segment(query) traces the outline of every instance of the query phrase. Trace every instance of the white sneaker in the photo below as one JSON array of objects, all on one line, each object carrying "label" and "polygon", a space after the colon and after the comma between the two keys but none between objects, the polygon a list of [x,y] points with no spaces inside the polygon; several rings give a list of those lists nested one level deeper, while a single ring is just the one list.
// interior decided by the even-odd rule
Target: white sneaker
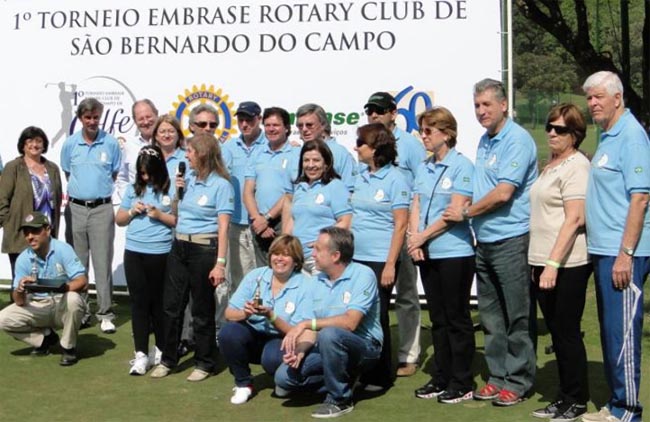
[{"label": "white sneaker", "polygon": [[154,345],[150,348],[148,358],[150,367],[156,366],[160,364],[162,355],[162,351],[161,350],[157,348],[158,347]]},{"label": "white sneaker", "polygon": [[231,403],[236,405],[241,404],[247,402],[253,393],[253,390],[251,386],[244,387],[234,387],[233,389],[234,393],[230,400]]},{"label": "white sneaker", "polygon": [[132,365],[129,374],[132,375],[145,375],[149,367],[149,358],[145,353],[141,352],[135,352],[135,359],[131,360],[130,363]]},{"label": "white sneaker", "polygon": [[116,328],[112,321],[111,321],[107,319],[103,319],[101,322],[100,328],[103,333],[109,334],[114,333],[116,332]]}]

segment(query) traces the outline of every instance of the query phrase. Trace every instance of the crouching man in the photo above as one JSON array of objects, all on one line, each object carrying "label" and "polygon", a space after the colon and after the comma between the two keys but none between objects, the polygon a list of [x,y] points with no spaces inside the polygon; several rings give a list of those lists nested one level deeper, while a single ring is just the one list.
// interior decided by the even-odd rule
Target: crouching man
[{"label": "crouching man", "polygon": [[[48,218],[40,212],[33,212],[25,217],[21,229],[29,246],[17,257],[12,295],[15,303],[0,311],[0,330],[34,347],[31,355],[47,355],[53,346],[60,342],[63,352],[60,363],[63,367],[77,363],[76,345],[77,337],[86,305],[80,294],[87,286],[87,273],[71,246],[50,237],[51,230]],[[41,283],[51,287],[34,290],[34,286]],[[54,329],[62,328],[61,340]]]},{"label": "crouching man", "polygon": [[376,279],[372,270],[364,265],[352,262],[354,248],[353,237],[350,231],[334,226],[322,229],[313,249],[314,264],[322,272],[316,276],[312,291],[313,297],[313,317],[299,323],[289,331],[283,340],[284,362],[275,373],[276,394],[282,396],[291,391],[307,389],[327,391],[326,401],[311,414],[316,418],[333,418],[353,411],[352,385],[355,375],[374,366],[380,355],[383,338],[379,320],[379,305]]}]

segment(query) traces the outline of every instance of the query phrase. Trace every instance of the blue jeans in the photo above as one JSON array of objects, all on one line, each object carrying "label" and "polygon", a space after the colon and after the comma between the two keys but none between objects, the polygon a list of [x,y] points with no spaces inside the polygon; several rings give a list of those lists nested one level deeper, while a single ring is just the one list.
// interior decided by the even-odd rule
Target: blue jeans
[{"label": "blue jeans", "polygon": [[249,363],[260,363],[264,369],[269,375],[273,375],[282,362],[283,353],[280,348],[282,339],[277,335],[271,335],[257,331],[243,320],[239,322],[227,322],[221,329],[218,336],[221,353],[235,379],[235,386],[244,387],[252,384],[253,379]]},{"label": "blue jeans", "polygon": [[485,358],[490,374],[488,382],[498,387],[523,395],[531,389],[534,381],[536,365],[536,357],[529,332],[529,317],[531,273],[527,261],[529,236],[526,234],[490,243],[479,243],[476,252],[476,271],[478,282],[478,308],[485,335]]},{"label": "blue jeans", "polygon": [[327,327],[318,332],[317,341],[312,350],[306,356],[298,369],[294,369],[282,364],[275,374],[275,384],[282,388],[291,391],[306,389],[317,390],[324,386],[327,395],[326,402],[335,404],[344,403],[350,403],[352,398],[352,389],[350,384],[355,375],[374,366],[378,361],[381,351],[381,345],[378,341],[365,339],[347,330],[336,327]]}]

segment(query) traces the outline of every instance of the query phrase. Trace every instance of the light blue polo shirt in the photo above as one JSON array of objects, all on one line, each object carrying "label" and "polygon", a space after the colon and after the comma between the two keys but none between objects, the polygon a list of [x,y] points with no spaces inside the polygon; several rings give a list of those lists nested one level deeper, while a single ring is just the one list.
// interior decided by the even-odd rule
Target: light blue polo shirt
[{"label": "light blue polo shirt", "polygon": [[358,174],[357,164],[352,155],[344,146],[338,143],[334,137],[329,137],[325,142],[332,154],[333,158],[333,165],[334,169],[341,178],[348,190],[352,191],[354,188],[355,181]]},{"label": "light blue polo shirt", "polygon": [[[172,238],[172,228],[160,221],[149,217],[145,214],[140,214],[133,217],[127,226],[126,236],[125,249],[135,252],[153,254],[162,254],[167,253],[171,250]],[[136,196],[133,184],[128,185],[127,189],[121,203],[120,208],[126,210],[132,209],[138,201],[146,205],[154,206],[162,212],[167,213],[171,213],[172,200],[175,193],[175,184],[170,183],[169,191],[165,196],[162,193],[154,194],[152,186],[147,186],[142,196]]]},{"label": "light blue polo shirt", "polygon": [[175,187],[175,180],[176,176],[180,162],[185,162],[186,168],[186,173],[190,171],[188,162],[185,155],[186,153],[184,149],[180,148],[176,148],[173,154],[166,158],[166,165],[171,182]]},{"label": "light blue polo shirt", "polygon": [[353,214],[349,199],[349,192],[345,184],[339,179],[333,179],[325,186],[320,180],[311,184],[304,182],[299,183],[294,190],[291,210],[293,219],[293,233],[301,242],[305,257],[310,257],[312,252],[312,245],[318,237],[320,229],[334,225],[339,218],[347,214]]},{"label": "light blue polo shirt", "polygon": [[259,212],[263,214],[267,213],[285,193],[292,191],[293,181],[297,179],[298,168],[298,164],[300,156],[300,148],[292,146],[288,141],[282,147],[275,151],[271,150],[268,143],[262,147],[255,150],[251,157],[250,163],[246,170],[245,180],[253,179],[256,183],[255,198]]},{"label": "light blue polo shirt", "polygon": [[354,235],[354,259],[373,262],[385,262],[389,251],[394,227],[393,210],[400,209],[408,209],[410,204],[410,188],[401,171],[395,166],[389,164],[371,174],[368,167],[362,171],[357,179],[351,198],[353,212],[352,225],[351,229]]},{"label": "light blue polo shirt", "polygon": [[361,312],[364,316],[354,333],[362,338],[383,343],[383,333],[380,325],[379,312],[379,302],[376,277],[373,271],[368,267],[358,263],[352,262],[346,268],[341,276],[332,282],[323,271],[314,277],[314,281],[311,287],[312,299],[311,315],[308,315],[307,319],[316,318],[325,318],[344,314],[348,310],[355,310]]},{"label": "light blue polo shirt", "polygon": [[534,140],[526,130],[508,118],[502,130],[491,139],[486,132],[480,139],[475,163],[473,203],[477,202],[491,191],[500,183],[507,183],[512,185],[516,188],[510,201],[493,211],[473,218],[472,223],[478,241],[489,243],[525,234],[529,231],[530,204],[529,197],[529,191],[538,174],[537,165],[537,152]]},{"label": "light blue polo shirt", "polygon": [[[87,273],[85,269],[72,247],[66,243],[58,240],[54,238],[50,238],[50,243],[49,250],[45,259],[41,259],[34,251],[31,247],[27,247],[17,258],[15,268],[15,277],[13,281],[13,289],[18,288],[20,280],[31,275],[32,262],[36,261],[38,268],[38,278],[57,279],[65,283]],[[46,297],[49,295],[40,293],[33,295],[37,297]]]},{"label": "light blue polo shirt", "polygon": [[67,138],[63,145],[60,157],[60,164],[63,171],[70,174],[67,187],[70,197],[82,200],[92,200],[110,197],[113,192],[114,181],[112,175],[120,170],[121,151],[118,142],[114,137],[104,131],[100,130],[95,140],[89,145],[84,141],[81,130]]},{"label": "light blue polo shirt", "polygon": [[234,209],[234,191],[230,182],[213,172],[209,174],[206,180],[202,181],[197,180],[196,174],[192,169],[186,179],[186,187],[183,200],[179,201],[176,232],[183,234],[209,234],[218,232],[218,215],[227,214],[231,215]]},{"label": "light blue polo shirt", "polygon": [[[650,144],[647,134],[627,108],[624,113],[609,131],[602,133],[597,150],[591,162],[591,170],[587,189],[586,206],[587,244],[588,253],[609,256],[617,256],[620,250],[632,193],[650,193]],[[650,256],[650,215],[646,211],[641,235],[635,251],[635,256]]]},{"label": "light blue polo shirt", "polygon": [[416,137],[396,126],[393,130],[393,134],[397,142],[396,144],[397,150],[397,164],[399,168],[403,173],[408,184],[412,188],[418,166],[426,159],[426,151],[422,143]]},{"label": "light blue polo shirt", "polygon": [[1,174],[4,168],[3,162],[1,156],[0,159],[0,172]]},{"label": "light blue polo shirt", "polygon": [[[245,302],[253,299],[258,281],[260,285],[260,295],[264,306],[272,308],[275,315],[292,326],[311,317],[311,291],[313,283],[311,277],[299,271],[293,273],[282,290],[274,298],[272,292],[271,285],[273,274],[271,267],[265,266],[250,271],[244,278],[229,302],[229,306],[240,311],[245,307]],[[252,315],[245,321],[257,331],[269,335],[280,335],[280,333],[266,317],[259,315]]]},{"label": "light blue polo shirt", "polygon": [[249,215],[243,203],[243,195],[246,170],[252,155],[255,150],[261,148],[268,143],[263,131],[262,131],[255,141],[248,147],[241,136],[227,141],[222,145],[222,150],[224,158],[225,164],[230,174],[235,194],[235,206],[232,218],[232,223],[236,224],[245,225],[249,225]]},{"label": "light blue polo shirt", "polygon": [[[474,167],[472,162],[453,148],[446,155],[441,162],[436,163],[433,156],[420,164],[416,177],[414,187],[414,193],[419,195],[420,204],[419,225],[419,231],[423,231],[425,227],[425,220],[429,226],[440,218],[445,210],[451,202],[451,195],[456,194],[472,197]],[[473,256],[474,252],[472,235],[468,221],[463,221],[452,225],[450,229],[428,242],[428,256],[432,259]]]}]

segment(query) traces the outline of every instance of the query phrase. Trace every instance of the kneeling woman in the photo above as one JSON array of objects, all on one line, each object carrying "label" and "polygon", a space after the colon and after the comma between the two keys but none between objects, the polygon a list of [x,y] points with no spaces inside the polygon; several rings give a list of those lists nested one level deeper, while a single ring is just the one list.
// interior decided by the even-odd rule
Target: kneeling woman
[{"label": "kneeling woman", "polygon": [[310,281],[308,276],[301,272],[304,260],[302,248],[300,242],[296,237],[284,234],[275,239],[269,248],[269,267],[260,267],[247,274],[234,294],[225,313],[226,318],[229,322],[220,330],[219,337],[220,349],[229,368],[235,379],[234,394],[231,399],[231,404],[244,404],[254,392],[249,363],[260,363],[268,374],[273,375],[282,362],[281,342],[284,335],[293,325],[307,318],[307,312],[311,306],[311,302],[308,298]]},{"label": "kneeling woman", "polygon": [[162,309],[163,289],[167,257],[172,245],[172,229],[176,224],[176,217],[172,212],[172,199],[175,190],[170,181],[162,152],[158,147],[146,146],[140,150],[136,164],[136,182],[128,187],[116,216],[116,223],[120,226],[127,226],[124,260],[124,268],[131,301],[132,326],[135,349],[135,358],[129,373],[133,375],[144,375],[150,365],[147,354],[150,329],[154,329],[155,345],[160,350],[163,346],[163,313]]},{"label": "kneeling woman", "polygon": [[[178,347],[182,317],[190,293],[192,300],[191,311],[193,319],[194,338],[196,347],[194,357],[196,367],[186,380],[191,381],[201,381],[208,377],[216,368],[215,305],[214,288],[225,281],[225,268],[228,243],[228,227],[233,210],[234,192],[222,159],[218,141],[210,134],[198,134],[188,141],[186,156],[191,171],[186,179],[176,176],[177,190],[180,199],[176,232],[167,264],[167,278],[164,291],[163,306],[165,317],[165,343],[160,364],[151,373],[152,378],[160,378],[169,374],[179,361]],[[180,188],[185,189],[182,196]]]}]

